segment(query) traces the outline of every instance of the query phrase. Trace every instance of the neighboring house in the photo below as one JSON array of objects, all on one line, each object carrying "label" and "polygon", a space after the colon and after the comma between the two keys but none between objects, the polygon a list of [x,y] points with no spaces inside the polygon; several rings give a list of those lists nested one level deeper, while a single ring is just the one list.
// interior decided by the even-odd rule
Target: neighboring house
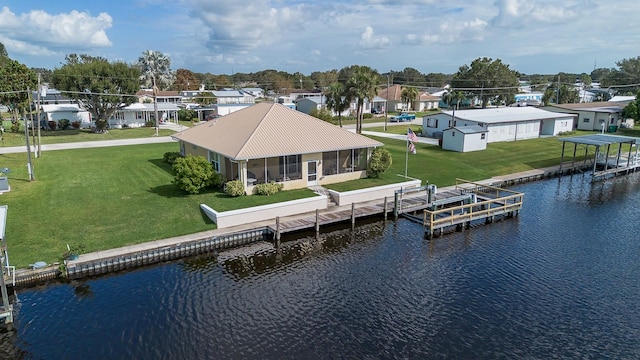
[{"label": "neighboring house", "polygon": [[365,177],[368,160],[373,149],[383,144],[287,107],[281,104],[262,102],[220,118],[215,121],[193,127],[173,137],[180,142],[180,151],[182,155],[198,155],[206,157],[213,165],[215,171],[221,174],[225,180],[239,179],[244,184],[247,194],[251,194],[254,184],[274,182],[282,183],[286,190],[346,181]]},{"label": "neighboring house", "polygon": [[486,128],[476,125],[470,126],[454,127],[443,130],[442,147],[444,150],[448,150],[460,152],[466,152],[484,150],[486,149],[487,141],[487,135],[488,131]]},{"label": "neighboring house", "polygon": [[79,122],[81,128],[88,128],[92,126],[92,118],[90,112],[80,108],[77,104],[45,104],[40,106],[41,112],[40,124],[45,128],[48,128],[48,122],[52,121],[58,124],[60,120],[67,119],[70,123]]},{"label": "neighboring house", "polygon": [[[114,114],[108,121],[109,126],[113,128],[118,128],[129,127],[133,128],[138,127],[144,127],[148,121],[155,124],[155,109],[153,103],[134,103],[117,110]],[[180,107],[173,103],[157,103],[159,120],[160,125],[165,122],[178,122],[178,117],[177,113]]]},{"label": "neighboring house", "polygon": [[219,91],[212,91],[212,92],[216,99],[216,104],[242,104],[247,105],[255,103],[255,97],[252,95],[239,90],[221,90]]},{"label": "neighboring house", "polygon": [[[325,96],[319,96],[315,97],[307,97],[301,98],[296,101],[296,110],[297,110],[306,114],[311,114],[311,111],[315,110],[319,111],[322,109],[328,110],[326,103],[327,100]],[[355,114],[356,103],[351,103],[349,108],[344,111],[339,115],[344,116],[350,116],[350,114]],[[339,114],[335,110],[331,110],[331,116],[338,116]],[[365,109],[368,109],[368,103],[365,103]]]},{"label": "neighboring house", "polygon": [[501,107],[483,109],[461,110],[455,111],[455,118],[452,111],[446,111],[433,115],[424,116],[422,134],[426,136],[439,138],[443,136],[443,131],[452,127],[459,127],[479,125],[488,131],[487,138],[488,143],[536,138],[542,135],[554,136],[562,132],[567,132],[573,130],[574,116],[570,114],[552,112],[533,107]]},{"label": "neighboring house", "polygon": [[636,96],[635,95],[631,96],[627,96],[617,95],[608,100],[610,101],[608,102],[618,102],[625,103],[625,105],[631,102],[636,100]]},{"label": "neighboring house", "polygon": [[439,108],[440,97],[433,95],[425,91],[419,93],[419,97],[414,103],[413,110],[418,111],[425,111],[437,109]]},{"label": "neighboring house", "polygon": [[378,96],[386,100],[387,106],[387,111],[389,112],[406,111],[407,104],[402,102],[402,87],[399,85],[392,85],[387,88],[382,89],[378,91]]},{"label": "neighboring house", "polygon": [[[178,91],[158,91],[157,96],[157,103],[165,103],[182,104],[182,97]],[[152,90],[141,90],[136,93],[137,98],[139,103],[153,103],[154,96]]]},{"label": "neighboring house", "polygon": [[[62,95],[60,91],[56,89],[43,87],[43,91],[40,92],[39,105],[54,105],[73,104],[77,102],[68,97]],[[32,101],[35,105],[38,101],[38,91],[32,91]]]},{"label": "neighboring house", "polygon": [[264,90],[260,88],[242,88],[242,91],[251,95],[256,99],[259,99],[264,98],[265,94],[264,95]]},{"label": "neighboring house", "polygon": [[280,96],[276,98],[275,102],[283,105],[287,107],[292,109],[296,109],[296,103],[295,103],[293,98],[289,96]]},{"label": "neighboring house", "polygon": [[594,102],[590,103],[558,104],[552,104],[543,108],[547,110],[575,115],[577,117],[576,126],[577,130],[599,131],[610,126],[618,126],[622,120],[622,111],[625,105],[620,102]]},{"label": "neighboring house", "polygon": [[542,102],[543,93],[539,92],[528,92],[526,93],[520,93],[515,95],[515,106],[539,106]]}]

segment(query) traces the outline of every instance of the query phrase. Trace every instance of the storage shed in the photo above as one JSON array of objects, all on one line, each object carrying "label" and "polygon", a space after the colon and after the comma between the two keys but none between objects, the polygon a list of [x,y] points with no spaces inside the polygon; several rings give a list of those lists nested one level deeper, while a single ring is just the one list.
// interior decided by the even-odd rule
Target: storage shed
[{"label": "storage shed", "polygon": [[443,150],[448,150],[460,152],[466,152],[484,150],[486,149],[487,141],[487,130],[480,126],[474,125],[472,126],[452,127],[443,131],[442,146]]},{"label": "storage shed", "polygon": [[531,107],[501,107],[495,108],[464,110],[454,111],[446,111],[433,115],[424,116],[422,134],[429,137],[441,137],[444,130],[453,127],[460,127],[477,125],[483,127],[487,130],[487,142],[510,141],[537,138],[542,135],[555,136],[562,132],[567,132],[573,129],[575,115],[547,111]]}]

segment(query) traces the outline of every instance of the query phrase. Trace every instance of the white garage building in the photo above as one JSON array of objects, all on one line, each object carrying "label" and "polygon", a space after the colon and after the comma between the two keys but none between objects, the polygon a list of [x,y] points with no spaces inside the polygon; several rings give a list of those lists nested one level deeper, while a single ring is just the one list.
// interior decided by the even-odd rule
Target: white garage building
[{"label": "white garage building", "polygon": [[452,127],[479,126],[487,129],[487,142],[511,141],[535,138],[545,135],[554,136],[562,132],[572,132],[575,115],[547,111],[532,107],[501,107],[495,108],[464,110],[454,111],[446,111],[433,115],[423,116],[422,136],[442,138],[443,131]]}]

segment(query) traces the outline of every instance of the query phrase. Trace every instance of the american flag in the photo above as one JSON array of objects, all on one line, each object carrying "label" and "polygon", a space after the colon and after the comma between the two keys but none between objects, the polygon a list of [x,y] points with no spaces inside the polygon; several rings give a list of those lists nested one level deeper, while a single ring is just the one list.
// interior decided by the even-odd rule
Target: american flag
[{"label": "american flag", "polygon": [[413,153],[414,154],[416,154],[416,151],[415,146],[411,141],[409,144],[409,151]]},{"label": "american flag", "polygon": [[407,139],[412,142],[418,142],[418,139],[416,135],[411,129],[412,128],[408,128]]}]

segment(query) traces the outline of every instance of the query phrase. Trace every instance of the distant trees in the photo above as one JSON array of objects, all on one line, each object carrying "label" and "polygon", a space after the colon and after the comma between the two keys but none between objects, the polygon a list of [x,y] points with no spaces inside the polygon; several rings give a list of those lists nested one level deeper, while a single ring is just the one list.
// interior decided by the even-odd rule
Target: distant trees
[{"label": "distant trees", "polygon": [[626,118],[632,118],[637,124],[640,120],[640,92],[639,90],[636,94],[636,99],[628,104],[623,110],[622,115]]},{"label": "distant trees", "polygon": [[520,74],[516,71],[510,69],[509,65],[503,64],[500,59],[492,60],[494,59],[483,57],[485,58],[478,58],[472,62],[470,66],[466,65],[461,66],[456,74],[454,74],[451,84],[453,88],[461,89],[470,93],[479,98],[484,109],[490,100],[500,96],[503,98],[513,98],[518,90],[518,79]]},{"label": "distant trees", "polygon": [[37,85],[37,79],[36,74],[25,65],[9,58],[4,45],[0,42],[0,103],[9,106],[12,110],[27,106],[28,94],[27,89],[35,90]]},{"label": "distant trees", "polygon": [[196,75],[191,71],[187,69],[181,69],[183,68],[177,70],[175,76],[175,80],[171,88],[176,91],[194,90],[198,90],[200,86],[200,81]]},{"label": "distant trees", "polygon": [[120,106],[133,103],[136,99],[130,94],[135,94],[139,87],[139,80],[140,72],[136,67],[120,61],[110,62],[104,58],[85,55],[70,54],[65,57],[66,63],[60,68],[55,70],[52,77],[53,85],[60,90],[66,91],[71,98],[78,100],[92,113],[97,132],[105,132],[108,120]]}]

